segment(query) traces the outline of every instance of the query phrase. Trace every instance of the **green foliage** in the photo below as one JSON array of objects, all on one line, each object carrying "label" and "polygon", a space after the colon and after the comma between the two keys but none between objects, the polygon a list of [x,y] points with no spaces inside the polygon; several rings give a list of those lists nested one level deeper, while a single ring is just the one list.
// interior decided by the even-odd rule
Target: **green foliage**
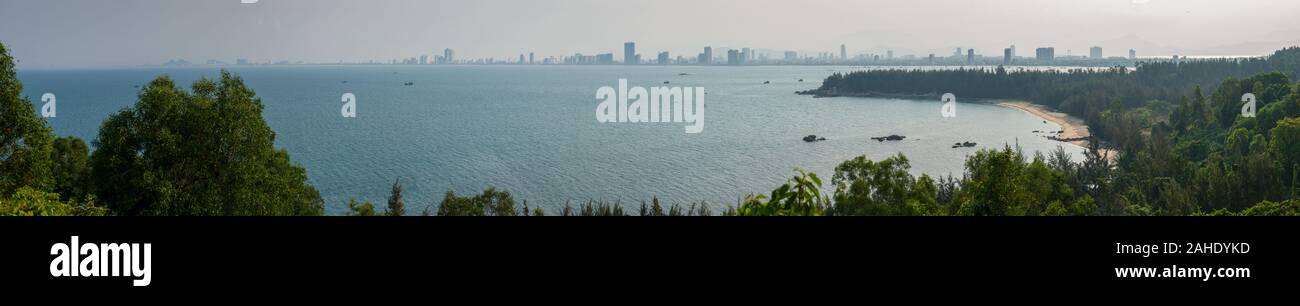
[{"label": "green foliage", "polygon": [[53,163],[50,158],[54,136],[44,119],[37,116],[34,106],[29,99],[21,96],[23,86],[16,76],[15,61],[8,53],[7,48],[0,42],[0,195],[11,194],[23,187],[31,187],[37,190],[49,190],[53,187],[54,179],[51,172]]},{"label": "green foliage", "polygon": [[770,197],[760,195],[747,197],[740,205],[736,212],[737,216],[818,216],[823,215],[830,205],[829,200],[821,194],[820,189],[822,182],[816,175],[802,170],[797,170],[799,174],[795,176],[786,184],[772,191]]},{"label": "green foliage", "polygon": [[388,210],[385,212],[390,216],[405,216],[405,205],[402,196],[402,187],[399,179],[393,184],[391,194],[388,200]]},{"label": "green foliage", "polygon": [[[1067,214],[1072,215],[1089,215],[1095,213],[1095,207],[1090,198],[1083,202],[1076,201],[1074,188],[1069,184],[1070,180],[1063,170],[1049,166],[1046,157],[1038,155],[1030,162],[1026,162],[1024,155],[1018,151],[1013,151],[1009,146],[1001,150],[982,150],[967,158],[966,166],[969,177],[963,183],[964,201],[960,209],[961,215],[988,216],[1030,216]],[[1074,171],[1072,166],[1068,169],[1076,175],[1086,172]],[[1052,163],[1059,165],[1063,162],[1059,160]]]},{"label": "green foliage", "polygon": [[1277,126],[1271,130],[1271,136],[1269,146],[1270,152],[1284,165],[1295,165],[1300,164],[1300,117],[1282,120],[1278,122]]},{"label": "green foliage", "polygon": [[305,169],[290,162],[288,153],[274,148],[274,134],[261,116],[262,102],[239,78],[223,70],[220,81],[203,80],[193,83],[192,92],[182,91],[168,76],[159,77],[140,90],[138,103],[111,116],[102,126],[95,145],[97,149],[91,157],[92,179],[96,192],[114,211],[126,215],[220,215],[229,216],[252,215],[320,215],[324,210],[318,191],[308,184]]},{"label": "green foliage", "polygon": [[374,204],[368,201],[362,202],[358,202],[355,198],[351,198],[347,204],[349,211],[347,214],[349,216],[372,217],[381,215],[375,209]]},{"label": "green foliage", "polygon": [[62,195],[62,200],[69,200],[84,199],[91,194],[92,188],[90,180],[89,149],[84,141],[75,137],[62,137],[54,140],[52,154],[53,167],[52,171],[54,179],[54,193]]},{"label": "green foliage", "polygon": [[529,214],[527,210],[516,209],[514,199],[508,191],[498,191],[494,188],[488,188],[480,195],[460,197],[451,191],[447,192],[438,209],[437,216],[525,216]]},{"label": "green foliage", "polygon": [[1300,216],[1300,199],[1293,199],[1281,202],[1274,202],[1268,201],[1262,202],[1248,209],[1236,213],[1226,210],[1220,210],[1207,214],[1197,214],[1203,216],[1249,216],[1253,217],[1270,216],[1278,216],[1295,217]]},{"label": "green foliage", "polygon": [[833,195],[834,205],[826,212],[830,215],[849,216],[926,216],[947,215],[948,211],[938,205],[938,188],[934,180],[928,175],[916,180],[910,173],[910,163],[906,157],[900,154],[878,162],[870,161],[864,155],[842,163],[836,168],[832,183],[836,188]]},{"label": "green foliage", "polygon": [[61,202],[58,194],[42,192],[29,187],[22,187],[8,197],[0,197],[0,216],[104,216],[108,214],[108,210],[104,208],[95,206],[93,197],[88,198],[81,204],[70,204],[66,202]]}]

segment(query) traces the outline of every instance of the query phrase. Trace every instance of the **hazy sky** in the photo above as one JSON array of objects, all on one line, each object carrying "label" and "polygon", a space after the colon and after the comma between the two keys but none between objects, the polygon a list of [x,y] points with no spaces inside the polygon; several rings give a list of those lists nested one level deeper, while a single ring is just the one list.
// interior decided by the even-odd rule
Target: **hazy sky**
[{"label": "hazy sky", "polygon": [[1288,44],[1300,44],[1300,0],[580,0],[262,0],[256,4],[241,4],[239,0],[0,0],[0,38],[20,61],[20,67],[33,68],[157,64],[173,58],[201,63],[211,58],[231,62],[240,57],[256,61],[302,60],[312,62],[387,60],[439,53],[444,48],[455,48],[459,58],[512,58],[531,51],[541,57],[612,51],[621,59],[623,41],[636,41],[643,57],[649,58],[659,51],[669,51],[674,55],[694,56],[705,46],[738,48],[746,47],[807,52],[834,51],[844,42],[852,53],[894,51],[898,54],[951,54],[953,47],[973,47],[981,54],[1000,56],[1003,47],[1016,43],[1021,55],[1031,54],[1034,47],[1055,46],[1058,54],[1087,54],[1087,48],[1096,44],[1106,48],[1107,56],[1123,56],[1133,47],[1142,55],[1230,55],[1261,54]]}]

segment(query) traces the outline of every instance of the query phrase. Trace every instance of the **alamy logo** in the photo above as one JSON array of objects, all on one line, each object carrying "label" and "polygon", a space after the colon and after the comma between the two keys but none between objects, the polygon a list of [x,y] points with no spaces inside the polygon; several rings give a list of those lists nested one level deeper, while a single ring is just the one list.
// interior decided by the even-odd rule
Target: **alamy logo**
[{"label": "alamy logo", "polygon": [[942,117],[947,118],[955,118],[957,115],[957,99],[955,94],[949,93],[945,93],[941,98],[941,102],[945,104],[941,107],[941,113]]},{"label": "alamy logo", "polygon": [[1241,116],[1247,118],[1256,118],[1256,96],[1252,93],[1247,93],[1242,96],[1242,101],[1244,104],[1241,110]]},{"label": "alamy logo", "polygon": [[57,117],[57,99],[55,95],[51,93],[46,93],[42,95],[41,100],[44,103],[41,109],[41,113],[43,117],[48,118],[53,118]]},{"label": "alamy logo", "polygon": [[619,79],[618,89],[608,86],[599,88],[596,93],[596,98],[601,101],[595,111],[597,121],[601,123],[625,122],[638,123],[688,123],[684,131],[689,134],[702,133],[704,126],[705,92],[704,87],[652,87],[648,89],[641,87],[629,87],[627,79]]},{"label": "alamy logo", "polygon": [[51,246],[49,255],[56,255],[49,265],[49,273],[54,277],[134,277],[133,285],[138,287],[147,286],[151,283],[150,272],[151,258],[151,243],[105,243],[95,244],[91,243],[79,244],[79,236],[71,236],[69,244],[57,243]]},{"label": "alamy logo", "polygon": [[357,99],[355,95],[351,93],[346,93],[342,95],[341,99],[344,104],[340,111],[343,118],[357,118]]}]

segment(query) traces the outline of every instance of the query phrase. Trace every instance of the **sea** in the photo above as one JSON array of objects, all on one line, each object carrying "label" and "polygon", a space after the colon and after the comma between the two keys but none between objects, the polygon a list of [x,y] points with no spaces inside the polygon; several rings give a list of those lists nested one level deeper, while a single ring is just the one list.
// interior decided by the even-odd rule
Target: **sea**
[{"label": "sea", "polygon": [[[348,199],[385,203],[394,182],[400,180],[408,213],[437,205],[447,191],[470,195],[491,187],[511,192],[516,200],[557,214],[562,207],[594,201],[616,202],[632,208],[654,198],[665,204],[707,203],[716,211],[735,205],[748,195],[768,193],[803,169],[818,174],[829,189],[835,165],[858,156],[878,160],[902,153],[910,160],[913,175],[962,176],[966,157],[981,149],[1019,148],[1029,154],[1064,148],[1081,161],[1084,148],[1047,139],[1034,131],[1055,131],[1061,127],[1022,111],[963,99],[958,91],[956,117],[941,116],[942,101],[932,100],[843,97],[815,98],[794,92],[817,88],[829,74],[872,68],[841,66],[558,66],[502,65],[480,66],[319,66],[235,66],[224,68],[242,77],[264,103],[263,117],[276,133],[276,146],[287,150],[294,162],[306,168],[310,182],[322,193],[328,214],[345,214]],[[105,118],[134,104],[141,86],[164,74],[185,86],[202,78],[219,78],[219,67],[146,67],[99,69],[19,70],[25,93],[39,108],[44,93],[55,94],[58,116],[47,119],[58,136],[73,135],[92,142]],[[599,123],[596,118],[598,88],[617,87],[620,79],[627,79],[630,86],[704,87],[706,94],[703,132],[694,134],[685,133],[686,123]],[[356,118],[342,116],[343,95],[355,95]],[[871,137],[906,135],[904,141],[880,142]],[[951,148],[955,142],[977,142],[975,148]],[[809,143],[801,139],[813,134],[828,140]]]}]

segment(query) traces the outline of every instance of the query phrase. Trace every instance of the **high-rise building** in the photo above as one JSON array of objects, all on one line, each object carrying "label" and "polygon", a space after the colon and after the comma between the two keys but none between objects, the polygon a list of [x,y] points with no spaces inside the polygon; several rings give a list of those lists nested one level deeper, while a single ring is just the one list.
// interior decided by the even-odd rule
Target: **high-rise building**
[{"label": "high-rise building", "polygon": [[1129,53],[1128,58],[1131,60],[1136,60],[1136,50],[1134,49],[1130,49],[1128,55]]},{"label": "high-rise building", "polygon": [[848,60],[846,45],[844,44],[843,43],[840,47],[840,56],[841,60]]},{"label": "high-rise building", "polygon": [[974,49],[968,49],[967,52],[967,57],[966,61],[967,65],[974,65],[975,53]]},{"label": "high-rise building", "polygon": [[528,64],[535,64],[535,54],[532,52],[530,52],[528,56],[529,60],[528,59]]},{"label": "high-rise building", "polygon": [[524,54],[520,54],[517,63],[522,65],[528,63],[525,61],[526,59]]},{"label": "high-rise building", "polygon": [[1004,56],[1003,63],[1004,65],[1008,65],[1012,63],[1013,59],[1013,52],[1014,52],[1012,48],[1005,48],[1004,51]]},{"label": "high-rise building", "polygon": [[798,53],[795,51],[788,51],[784,52],[784,60],[788,62],[797,62],[798,60]]},{"label": "high-rise building", "polygon": [[737,50],[733,49],[729,49],[727,55],[727,61],[728,65],[741,65],[741,52]]},{"label": "high-rise building", "polygon": [[455,62],[455,53],[453,49],[448,48],[444,50],[443,60],[444,60],[443,64],[454,64]]},{"label": "high-rise building", "polygon": [[1040,61],[1054,61],[1054,48],[1050,47],[1044,47],[1036,49],[1036,59]]},{"label": "high-rise building", "polygon": [[894,58],[894,51],[892,50],[888,50],[887,53],[886,59],[892,61]]},{"label": "high-rise building", "polygon": [[704,49],[704,53],[703,54],[704,56],[702,61],[701,64],[707,65],[711,65],[713,61],[713,48],[711,47],[707,47],[707,45]]},{"label": "high-rise building", "polygon": [[636,57],[636,47],[635,42],[628,42],[624,44],[624,64],[629,65],[633,65],[638,64]]},{"label": "high-rise building", "polygon": [[956,59],[961,57],[962,55],[962,48],[958,47],[956,47],[954,52],[953,54],[953,58]]},{"label": "high-rise building", "polygon": [[604,53],[606,54],[602,54],[596,55],[596,56],[595,60],[597,64],[606,65],[610,65],[614,64],[614,54],[612,53]]},{"label": "high-rise building", "polygon": [[428,56],[426,55],[421,55],[419,60],[419,64],[423,65],[427,65],[428,63]]},{"label": "high-rise building", "polygon": [[928,62],[929,64],[933,64],[935,58],[935,54],[931,53],[930,53],[928,57]]},{"label": "high-rise building", "polygon": [[660,52],[658,55],[657,63],[660,65],[666,65],[670,63],[670,56],[669,52],[664,51],[666,52]]},{"label": "high-rise building", "polygon": [[1015,46],[1014,44],[1010,46],[1010,54],[1013,61],[1014,61],[1015,57],[1017,57],[1017,51],[1016,44]]},{"label": "high-rise building", "polygon": [[1101,59],[1104,57],[1103,54],[1103,50],[1100,46],[1095,46],[1090,48],[1089,57],[1092,59]]}]

